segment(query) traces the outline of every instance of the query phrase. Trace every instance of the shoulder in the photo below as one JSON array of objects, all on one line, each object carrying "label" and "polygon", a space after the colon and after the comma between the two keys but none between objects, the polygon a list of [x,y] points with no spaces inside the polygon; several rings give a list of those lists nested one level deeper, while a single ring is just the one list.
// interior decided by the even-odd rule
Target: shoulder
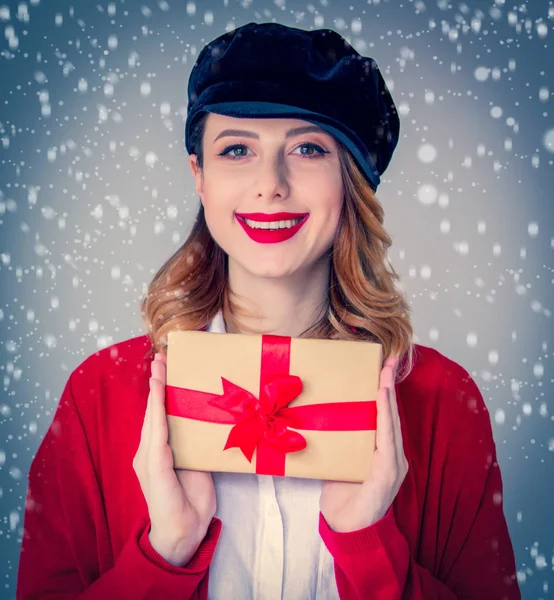
[{"label": "shoulder", "polygon": [[408,385],[426,386],[431,389],[439,391],[465,384],[475,385],[472,377],[463,366],[448,356],[431,347],[413,343],[414,349],[413,366],[405,381]]},{"label": "shoulder", "polygon": [[72,371],[67,384],[70,393],[78,407],[84,411],[90,410],[97,411],[98,405],[110,398],[122,398],[132,393],[132,389],[139,390],[148,386],[148,380],[150,376],[150,367],[153,357],[151,344],[148,335],[141,335],[118,342],[97,351],[89,355]]},{"label": "shoulder", "polygon": [[101,376],[109,378],[113,377],[115,374],[133,378],[147,371],[151,361],[151,344],[147,335],[140,335],[112,344],[87,356],[72,372],[71,377],[78,386],[78,381],[87,380]]},{"label": "shoulder", "polygon": [[[470,427],[490,428],[490,416],[480,389],[474,379],[464,367],[452,358],[431,347],[418,344],[414,344],[414,363],[411,371],[404,381],[400,382],[400,389],[405,391],[404,407],[408,406],[408,411],[422,409],[424,404],[429,418],[434,422],[435,426],[447,422],[455,429]],[[419,406],[413,406],[413,398],[417,398],[416,402]]]},{"label": "shoulder", "polygon": [[432,347],[414,343],[413,346],[413,367],[407,378],[413,382],[423,380],[427,381],[431,380],[432,385],[443,384],[448,380],[452,378],[466,378],[471,377],[465,368],[453,359]]}]

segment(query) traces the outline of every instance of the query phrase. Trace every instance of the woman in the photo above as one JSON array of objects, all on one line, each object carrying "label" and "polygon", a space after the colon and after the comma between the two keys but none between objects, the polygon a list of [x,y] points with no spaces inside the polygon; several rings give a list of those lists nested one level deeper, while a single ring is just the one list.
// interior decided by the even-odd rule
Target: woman
[{"label": "woman", "polygon": [[[87,358],[69,377],[51,426],[31,466],[16,598],[144,599],[148,598],[373,599],[520,599],[513,552],[502,508],[502,482],[488,412],[478,388],[465,369],[435,350],[412,343],[408,303],[395,287],[397,275],[385,260],[391,241],[383,228],[383,209],[373,194],[397,144],[399,123],[394,104],[375,62],[360,55],[333,30],[304,31],[275,24],[248,24],[215,40],[203,49],[190,76],[186,145],[201,204],[194,228],[184,245],[158,272],[141,304],[148,334],[111,346]],[[382,344],[385,357],[378,394],[377,449],[365,482],[359,484],[232,473],[206,473],[174,469],[164,408],[165,350],[169,330],[203,328],[213,332],[268,333],[285,336],[376,341]]]}]

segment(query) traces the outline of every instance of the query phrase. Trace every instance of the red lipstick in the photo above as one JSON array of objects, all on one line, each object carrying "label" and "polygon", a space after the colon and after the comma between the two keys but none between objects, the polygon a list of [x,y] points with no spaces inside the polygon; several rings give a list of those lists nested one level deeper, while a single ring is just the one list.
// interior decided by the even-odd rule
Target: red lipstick
[{"label": "red lipstick", "polygon": [[[265,244],[283,242],[293,237],[302,227],[309,217],[309,213],[295,213],[281,212],[272,214],[260,213],[235,213],[235,217],[250,238],[255,242]],[[244,221],[245,218],[260,222],[272,222],[284,220],[293,220],[301,218],[303,220],[292,227],[274,230],[253,228]]]},{"label": "red lipstick", "polygon": [[309,213],[300,213],[280,212],[271,214],[263,213],[235,213],[237,216],[247,218],[255,221],[264,222],[270,222],[284,220],[292,220],[308,216]]}]

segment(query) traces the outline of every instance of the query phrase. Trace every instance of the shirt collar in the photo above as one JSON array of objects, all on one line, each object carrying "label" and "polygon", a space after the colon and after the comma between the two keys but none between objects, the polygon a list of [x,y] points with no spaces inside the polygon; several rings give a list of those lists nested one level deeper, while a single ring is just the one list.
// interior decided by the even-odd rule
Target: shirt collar
[{"label": "shirt collar", "polygon": [[220,309],[216,314],[208,327],[207,332],[216,333],[226,333],[225,323],[222,310]]}]

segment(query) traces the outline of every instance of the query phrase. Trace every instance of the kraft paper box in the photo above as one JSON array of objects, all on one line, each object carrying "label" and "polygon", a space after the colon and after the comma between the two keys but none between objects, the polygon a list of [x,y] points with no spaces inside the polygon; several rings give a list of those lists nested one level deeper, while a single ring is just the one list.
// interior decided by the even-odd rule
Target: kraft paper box
[{"label": "kraft paper box", "polygon": [[210,333],[205,331],[173,331],[168,333],[166,393],[165,404],[170,444],[174,458],[174,467],[213,472],[237,472],[331,480],[361,482],[366,478],[375,447],[377,409],[376,400],[383,357],[381,344],[363,341],[321,340],[268,335]]}]

